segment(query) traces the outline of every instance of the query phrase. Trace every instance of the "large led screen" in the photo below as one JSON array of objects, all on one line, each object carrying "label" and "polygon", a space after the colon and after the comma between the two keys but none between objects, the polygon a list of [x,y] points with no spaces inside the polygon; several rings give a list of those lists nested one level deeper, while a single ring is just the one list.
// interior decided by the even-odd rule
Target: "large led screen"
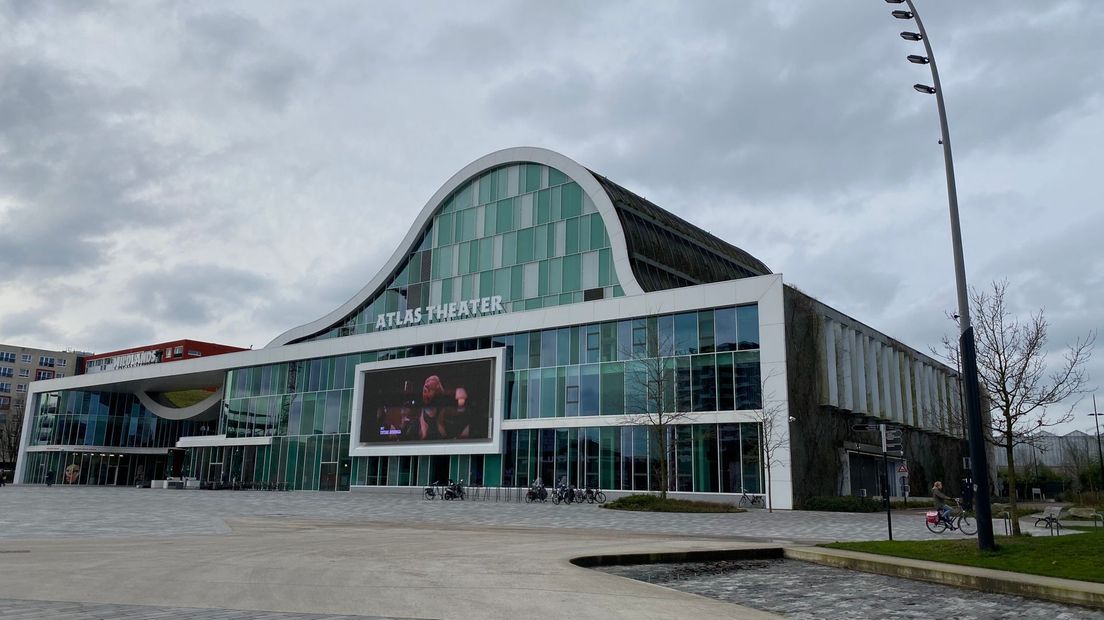
[{"label": "large led screen", "polygon": [[364,371],[363,396],[359,441],[361,445],[416,444],[442,442],[486,442],[490,439],[493,426],[495,366],[495,358],[482,358],[451,362],[441,362]]}]

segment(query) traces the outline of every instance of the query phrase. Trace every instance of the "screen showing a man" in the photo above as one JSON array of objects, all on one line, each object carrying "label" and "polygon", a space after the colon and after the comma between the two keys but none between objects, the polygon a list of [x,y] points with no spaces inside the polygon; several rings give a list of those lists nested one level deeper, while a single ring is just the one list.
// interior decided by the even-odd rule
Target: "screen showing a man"
[{"label": "screen showing a man", "polygon": [[360,443],[432,442],[488,440],[491,428],[494,359],[480,359],[467,361],[378,370],[366,372]]}]

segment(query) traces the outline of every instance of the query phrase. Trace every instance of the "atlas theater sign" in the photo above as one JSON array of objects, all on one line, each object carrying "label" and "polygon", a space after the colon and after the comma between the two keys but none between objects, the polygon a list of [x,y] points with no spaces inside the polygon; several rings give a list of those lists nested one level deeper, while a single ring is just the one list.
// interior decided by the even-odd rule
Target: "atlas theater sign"
[{"label": "atlas theater sign", "polygon": [[399,312],[391,312],[379,315],[376,320],[375,329],[378,331],[395,328],[476,317],[501,313],[505,311],[502,302],[502,296],[495,296],[477,298],[461,301],[415,308]]}]

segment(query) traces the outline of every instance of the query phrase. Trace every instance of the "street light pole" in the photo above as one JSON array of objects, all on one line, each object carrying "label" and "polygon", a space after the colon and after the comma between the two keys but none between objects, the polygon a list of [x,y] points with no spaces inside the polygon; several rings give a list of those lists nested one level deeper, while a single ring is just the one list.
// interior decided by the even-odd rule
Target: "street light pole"
[{"label": "street light pole", "polygon": [[[992,525],[985,437],[982,421],[975,343],[971,319],[962,245],[957,194],[947,118],[940,80],[934,56],[926,30],[912,0],[905,0],[910,11],[893,11],[894,18],[915,20],[920,33],[900,33],[905,40],[923,41],[927,57],[909,55],[908,60],[915,64],[930,64],[933,87],[916,84],[913,89],[925,94],[934,94],[936,98],[944,157],[956,280],[960,334],[960,347],[970,450],[971,470],[975,494],[979,550],[995,550]],[[885,0],[892,4],[900,4],[901,0]]]},{"label": "street light pole", "polygon": [[1096,426],[1096,436],[1098,448],[1098,461],[1101,471],[1101,484],[1104,485],[1104,451],[1101,447],[1101,440],[1099,424],[1099,417],[1104,414],[1098,412],[1096,403],[1095,394],[1093,396],[1093,402],[1094,412],[1089,415],[1093,416]]}]

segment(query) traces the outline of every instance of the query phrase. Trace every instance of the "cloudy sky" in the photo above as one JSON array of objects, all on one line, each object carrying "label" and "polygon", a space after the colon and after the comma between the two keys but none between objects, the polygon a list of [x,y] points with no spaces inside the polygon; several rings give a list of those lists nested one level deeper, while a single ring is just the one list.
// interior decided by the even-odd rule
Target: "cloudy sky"
[{"label": "cloudy sky", "polygon": [[[484,153],[529,144],[559,151],[759,257],[793,285],[923,351],[956,328],[946,315],[955,305],[943,163],[934,98],[913,92],[912,83],[929,81],[926,68],[907,63],[903,56],[923,50],[896,35],[905,27],[878,1],[554,2],[107,2],[0,1],[0,343],[103,351],[184,337],[259,348],[286,329],[316,319],[345,301],[373,276],[429,197],[455,172]],[[1104,293],[1103,210],[1099,196],[1104,136],[1104,3],[1078,2],[924,0],[921,9],[940,62],[954,143],[968,274],[974,286],[1008,278],[1016,311],[1046,309],[1054,347],[1100,327]],[[1103,350],[1090,365],[1095,385],[1104,380]],[[1075,428],[1090,428],[1083,404]]]}]

